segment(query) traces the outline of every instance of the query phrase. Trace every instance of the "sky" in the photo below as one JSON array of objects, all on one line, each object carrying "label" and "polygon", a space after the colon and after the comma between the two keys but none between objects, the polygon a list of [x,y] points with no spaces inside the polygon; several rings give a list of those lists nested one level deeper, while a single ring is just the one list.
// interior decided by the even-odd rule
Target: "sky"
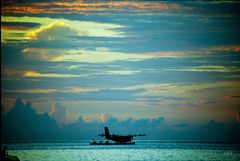
[{"label": "sky", "polygon": [[21,99],[26,105],[29,101],[34,114],[41,116],[46,114],[50,119],[54,119],[58,126],[71,125],[82,119],[84,123],[108,122],[110,117],[122,122],[129,120],[147,120],[152,123],[160,118],[167,124],[172,126],[181,125],[201,126],[209,123],[240,124],[240,9],[240,3],[236,1],[157,1],[131,0],[127,1],[79,0],[70,0],[66,1],[60,0],[2,0],[1,15],[1,100],[2,114],[7,115],[16,108],[16,100]]}]

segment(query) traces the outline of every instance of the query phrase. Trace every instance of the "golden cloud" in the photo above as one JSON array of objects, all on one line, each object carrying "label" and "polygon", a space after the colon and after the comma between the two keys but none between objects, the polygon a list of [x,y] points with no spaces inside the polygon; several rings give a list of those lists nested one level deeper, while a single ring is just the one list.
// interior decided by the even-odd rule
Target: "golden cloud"
[{"label": "golden cloud", "polygon": [[34,40],[44,40],[48,41],[55,40],[69,40],[73,36],[77,36],[100,37],[125,37],[125,33],[118,30],[124,26],[116,24],[106,23],[102,23],[91,21],[78,21],[74,20],[74,21],[66,19],[62,19],[37,17],[30,17],[26,16],[22,17],[10,16],[1,16],[2,22],[19,23],[19,24],[28,22],[35,23],[39,23],[41,26],[37,28],[33,28],[28,30],[22,26],[2,26],[2,34],[1,38],[2,42],[4,41],[8,41],[8,39],[13,40],[21,41]]},{"label": "golden cloud", "polygon": [[41,27],[37,29],[27,33],[26,35],[28,39],[33,40],[37,40],[35,39],[42,40],[57,40],[65,38],[67,36],[72,36],[78,33],[76,30],[71,29],[71,27],[65,23],[61,21],[56,21],[48,25],[44,26]]},{"label": "golden cloud", "polygon": [[30,27],[24,26],[18,25],[20,26],[15,26],[5,25],[1,25],[1,30],[26,30],[30,29]]},{"label": "golden cloud", "polygon": [[129,11],[133,12],[140,11],[138,12],[147,11],[159,11],[180,10],[189,10],[192,8],[176,4],[165,3],[159,2],[155,2],[127,1],[113,1],[91,2],[82,1],[64,2],[60,2],[54,1],[56,2],[42,2],[30,3],[25,6],[22,3],[21,5],[16,3],[16,6],[3,6],[2,9],[2,13],[4,14],[15,13],[29,13],[33,14],[46,13],[50,14],[63,13],[76,13],[97,12],[101,12],[122,11]]},{"label": "golden cloud", "polygon": [[25,73],[24,71],[22,76],[27,77],[33,77],[33,78],[35,77],[42,78],[40,77],[45,78],[61,78],[76,77],[81,77],[84,75],[70,74],[66,74],[50,73],[41,73],[34,71],[26,71]]},{"label": "golden cloud", "polygon": [[240,45],[225,45],[221,46],[218,46],[210,48],[210,50],[221,51],[233,51],[240,52]]}]

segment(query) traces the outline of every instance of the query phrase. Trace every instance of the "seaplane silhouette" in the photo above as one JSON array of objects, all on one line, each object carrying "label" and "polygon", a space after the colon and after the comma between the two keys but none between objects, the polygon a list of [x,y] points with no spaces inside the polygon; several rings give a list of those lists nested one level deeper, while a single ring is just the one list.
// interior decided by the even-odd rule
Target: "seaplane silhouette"
[{"label": "seaplane silhouette", "polygon": [[132,142],[133,138],[137,136],[146,136],[146,134],[137,134],[123,135],[119,135],[113,134],[111,135],[108,129],[108,127],[104,127],[105,134],[104,132],[104,134],[100,134],[97,136],[105,137],[106,140],[110,140],[114,142],[112,142],[106,141],[105,143],[100,141],[98,144],[96,141],[94,141],[90,144],[92,145],[120,145],[135,144],[135,142]]}]

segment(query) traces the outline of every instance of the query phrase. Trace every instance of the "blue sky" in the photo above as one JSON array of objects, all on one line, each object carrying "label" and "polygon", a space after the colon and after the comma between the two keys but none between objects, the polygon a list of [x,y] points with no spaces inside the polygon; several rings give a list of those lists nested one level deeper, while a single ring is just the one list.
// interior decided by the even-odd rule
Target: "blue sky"
[{"label": "blue sky", "polygon": [[156,119],[163,116],[167,123],[174,124],[184,123],[196,125],[206,123],[212,120],[227,123],[240,123],[240,117],[240,34],[239,11],[240,3],[236,1],[132,1],[56,1],[52,0],[40,1],[28,1],[15,0],[11,1],[4,1],[2,8],[1,35],[1,69],[2,105],[5,113],[9,112],[13,106],[16,99],[21,98],[26,102],[30,102],[39,115],[46,112],[59,122],[66,124],[76,121],[81,115],[85,121],[102,121],[102,116],[109,115],[120,120],[129,118],[138,119]]}]

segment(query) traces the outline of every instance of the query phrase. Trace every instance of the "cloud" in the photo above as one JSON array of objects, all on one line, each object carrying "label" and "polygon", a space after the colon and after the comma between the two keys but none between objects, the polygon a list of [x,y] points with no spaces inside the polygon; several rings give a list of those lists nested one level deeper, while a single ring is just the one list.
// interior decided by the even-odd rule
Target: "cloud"
[{"label": "cloud", "polygon": [[22,73],[12,68],[8,68],[3,66],[1,68],[1,72],[3,76],[4,77],[8,77],[21,74]]},{"label": "cloud", "polygon": [[[52,88],[46,89],[36,88],[38,89],[30,88],[32,89],[25,88],[27,89],[9,90],[3,90],[3,93],[27,93],[25,94],[38,93],[48,94],[57,93],[66,93],[81,94],[81,93],[85,94],[95,92],[99,92],[103,97],[105,91],[111,92],[112,94],[117,93],[120,91],[126,94],[127,91],[130,92],[129,95],[133,95],[136,100],[140,102],[159,103],[159,102],[164,103],[176,103],[176,102],[180,103],[190,104],[194,102],[203,103],[208,103],[209,98],[213,101],[222,98],[221,102],[233,102],[232,95],[237,95],[238,90],[235,90],[239,88],[239,81],[219,81],[221,82],[197,83],[171,83],[149,84],[141,84],[132,86],[120,87],[81,87],[77,86],[58,88],[59,89]],[[131,91],[135,91],[132,94]]]},{"label": "cloud", "polygon": [[[137,90],[141,89],[148,90],[158,90],[163,92],[167,94],[168,89],[169,90],[174,91],[195,91],[193,92],[204,90],[211,90],[211,88],[219,88],[223,87],[228,88],[236,88],[240,86],[238,82],[239,81],[220,81],[218,82],[200,83],[188,83],[190,84],[182,83],[170,83],[152,84],[147,84],[137,85],[126,87],[118,88],[114,88],[112,89],[119,90]],[[181,90],[176,90],[179,89]]]},{"label": "cloud", "polygon": [[[106,49],[96,48],[95,50],[75,49],[67,49],[45,48],[26,48],[21,51],[28,57],[32,59],[39,60],[54,62],[75,62],[98,63],[107,63],[117,61],[141,61],[150,59],[173,58],[193,57],[196,56],[196,57],[208,55],[212,55],[219,54],[220,51],[224,52],[225,51],[237,51],[238,47],[230,45],[222,49],[220,45],[218,50],[215,49],[215,47],[211,47],[194,51],[189,50],[189,51],[163,51],[148,53],[134,53],[114,52],[107,48]],[[196,66],[176,69],[174,68],[158,69],[161,70],[172,71],[179,70],[177,71],[208,72],[232,72],[239,71],[239,69],[235,67],[229,67],[213,65],[209,65],[205,66]],[[73,68],[68,69],[75,69],[79,66],[73,66]],[[119,72],[115,71],[118,73],[125,73],[120,71]],[[109,72],[113,74],[116,72],[112,71],[113,72]],[[135,71],[136,74],[139,71]],[[128,72],[124,72],[127,74]]]},{"label": "cloud", "polygon": [[111,118],[114,118],[112,116],[106,113],[101,113],[100,116],[100,121],[104,123],[108,122]]},{"label": "cloud", "polygon": [[240,86],[238,81],[218,81],[220,82],[198,83],[172,83],[150,84],[143,84],[125,87],[112,88],[112,90],[125,90],[129,91],[136,90],[142,90],[139,92],[133,95],[137,97],[138,105],[147,105],[152,104],[157,105],[162,104],[181,104],[196,105],[212,103],[214,102],[219,104],[222,103],[226,104],[227,103],[231,103],[232,99],[226,96],[230,96],[233,94],[237,94]]},{"label": "cloud", "polygon": [[57,126],[55,122],[49,117],[47,113],[39,114],[32,108],[31,103],[24,103],[20,98],[18,99],[17,99],[13,108],[7,113],[2,117],[1,123],[1,134],[2,138],[0,139],[13,140],[39,140],[56,139],[57,130]]},{"label": "cloud", "polygon": [[63,126],[64,124],[68,123],[68,119],[69,113],[67,109],[62,105],[59,103],[55,103],[57,104],[53,104],[51,108],[50,116],[54,119],[55,119],[57,123],[59,126]]},{"label": "cloud", "polygon": [[174,71],[191,72],[218,72],[222,73],[229,72],[240,72],[240,68],[238,67],[231,66],[231,67],[226,66],[212,65],[205,65],[203,66],[192,66],[188,67],[172,68],[166,68],[161,70],[166,71]]},{"label": "cloud", "polygon": [[39,78],[62,78],[77,77],[81,77],[84,75],[70,74],[65,74],[49,73],[41,73],[34,71],[26,71],[25,73],[24,71],[22,76],[25,77],[29,77],[36,78],[34,77]]},{"label": "cloud", "polygon": [[88,74],[90,75],[88,76],[92,76],[105,75],[132,75],[141,73],[143,71],[135,70],[99,70],[95,69],[97,70],[88,70],[92,72]]},{"label": "cloud", "polygon": [[141,71],[134,70],[136,71],[132,70],[111,70],[103,72],[103,74],[118,75],[131,75],[140,73]]},{"label": "cloud", "polygon": [[8,38],[9,36],[12,37],[11,33],[15,33],[16,36],[17,34],[16,30],[17,32],[18,30],[21,34],[21,30],[25,31],[26,32],[31,29],[35,27],[38,27],[39,25],[39,23],[24,22],[20,23],[16,22],[1,22],[1,32],[3,35],[2,41],[8,41]]},{"label": "cloud", "polygon": [[67,88],[67,89],[62,91],[62,92],[69,93],[82,93],[95,92],[101,90],[98,88],[90,88],[76,87],[71,87]]},{"label": "cloud", "polygon": [[85,64],[86,65],[81,64],[83,65],[68,65],[70,66],[66,65],[56,66],[51,66],[51,68],[59,68],[59,67],[68,69],[69,70],[83,69],[87,69],[93,73],[90,74],[89,72],[89,75],[131,75],[141,73],[142,71],[136,70],[124,69],[120,69],[123,67],[119,66],[111,65],[106,65],[104,66],[108,68],[112,68],[116,69],[120,68],[119,70],[115,70],[105,69],[106,70],[99,69],[95,68],[97,69],[88,69],[89,66]]},{"label": "cloud", "polygon": [[31,27],[21,26],[22,25],[17,26],[5,25],[1,25],[1,30],[27,30]]},{"label": "cloud", "polygon": [[[2,67],[1,71],[3,78],[1,79],[6,80],[13,80],[20,79],[20,77],[31,78],[71,78],[86,77],[90,75],[74,74],[56,73],[42,73],[35,71],[23,71],[11,68]],[[38,90],[37,88],[36,91]],[[20,92],[22,91],[17,91]],[[36,81],[35,79],[34,81]],[[11,92],[10,90],[9,92]]]},{"label": "cloud", "polygon": [[3,93],[17,93],[34,94],[50,94],[59,92],[64,93],[82,93],[97,92],[97,91],[105,89],[106,88],[98,88],[82,87],[66,87],[62,88],[31,88],[22,89],[10,90],[2,90]]},{"label": "cloud", "polygon": [[50,2],[30,2],[25,4],[21,4],[15,3],[15,6],[7,5],[2,7],[2,13],[4,14],[25,13],[38,14],[42,13],[53,14],[58,14],[62,13],[66,14],[73,13],[81,13],[102,12],[117,12],[121,11],[136,12],[157,12],[174,11],[178,11],[191,10],[191,8],[186,6],[183,6],[179,4],[169,3],[158,2],[138,1],[97,1],[93,2],[83,1],[72,1],[66,2],[52,1]]},{"label": "cloud", "polygon": [[[215,121],[210,121],[206,124],[202,124],[199,126],[192,126],[191,123],[184,123],[180,122],[176,125],[167,123],[165,117],[159,117],[151,119],[146,118],[136,119],[129,118],[124,120],[120,120],[106,113],[101,114],[101,121],[92,120],[90,121],[86,121],[80,116],[78,120],[72,123],[64,124],[67,116],[67,108],[59,104],[54,104],[52,107],[51,117],[47,114],[39,114],[35,112],[30,103],[24,103],[21,99],[17,99],[13,108],[7,113],[2,116],[1,136],[3,141],[24,140],[28,141],[35,140],[47,141],[48,140],[69,140],[90,139],[94,138],[99,139],[97,135],[102,132],[104,127],[108,126],[111,133],[128,135],[129,134],[145,133],[147,135],[143,138],[137,138],[140,139],[183,140],[193,140],[224,141],[230,141],[234,142],[239,141],[238,135],[240,132],[239,124],[233,123],[219,123]],[[61,128],[57,127],[56,120],[61,124]],[[50,118],[54,118],[54,120]]]},{"label": "cloud", "polygon": [[82,31],[81,33],[76,30],[73,29],[68,25],[62,21],[56,21],[48,25],[44,26],[41,27],[35,30],[31,31],[26,34],[27,38],[31,40],[61,40],[66,39],[67,36],[79,35],[80,36],[86,35],[87,33],[86,31]]},{"label": "cloud", "polygon": [[3,93],[31,93],[29,94],[34,93],[41,93],[45,94],[54,93],[58,90],[52,88],[46,89],[42,89],[38,88],[40,89],[26,89],[12,90],[2,90]]},{"label": "cloud", "polygon": [[217,51],[231,51],[240,52],[240,45],[239,44],[237,45],[227,45],[217,46],[210,48],[210,50]]},{"label": "cloud", "polygon": [[[79,74],[71,74],[55,73],[41,73],[34,71],[17,72],[19,73],[17,74],[22,73],[23,78],[24,77],[35,78],[72,78],[83,77],[87,77],[95,75],[95,76],[98,75],[131,75],[135,74],[140,73],[140,71],[124,70],[111,70],[107,71],[95,71],[95,72],[83,75]],[[77,90],[77,88],[74,89]]]},{"label": "cloud", "polygon": [[[43,41],[66,40],[70,40],[71,36],[104,37],[124,37],[125,33],[120,31],[124,26],[116,24],[107,23],[103,23],[91,21],[81,21],[56,18],[36,17],[32,17],[26,16],[22,17],[8,16],[1,16],[2,22],[7,24],[12,27],[5,27],[2,31],[3,36],[2,37],[2,41],[14,40],[19,41],[19,40],[24,41],[30,41],[35,40]],[[16,28],[16,24],[38,24],[38,26],[33,26],[27,30],[23,30],[22,28]],[[15,30],[11,30],[14,26]]]},{"label": "cloud", "polygon": [[69,70],[73,70],[78,69],[84,66],[80,65],[71,65],[67,67],[65,67]]},{"label": "cloud", "polygon": [[[78,49],[69,49],[71,50],[64,49],[60,49],[30,48],[24,48],[22,52],[28,57],[34,59],[43,60],[53,62],[75,62],[96,63],[107,63],[117,61],[139,61],[153,58],[157,57],[155,55],[141,54],[127,54],[118,52],[114,52],[106,51],[105,52],[101,51],[90,51]],[[121,73],[121,71],[112,71],[112,73]],[[128,73],[130,72],[126,72],[124,73]]]}]

